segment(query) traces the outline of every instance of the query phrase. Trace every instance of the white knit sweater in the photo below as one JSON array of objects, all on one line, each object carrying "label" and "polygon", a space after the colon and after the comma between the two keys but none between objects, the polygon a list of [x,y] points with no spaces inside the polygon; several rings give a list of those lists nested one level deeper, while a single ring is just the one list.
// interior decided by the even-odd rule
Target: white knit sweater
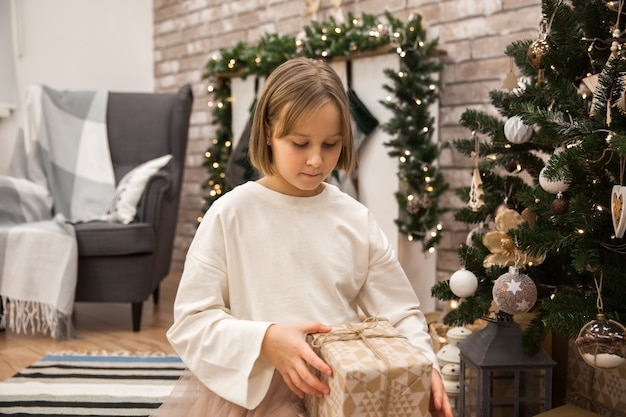
[{"label": "white knit sweater", "polygon": [[329,325],[359,321],[358,311],[393,324],[438,367],[424,316],[419,309],[419,302],[387,239],[366,207],[334,186],[327,184],[323,192],[313,197],[294,197],[275,192],[255,182],[248,182],[229,192],[214,203],[204,217],[190,246],[174,307],[174,323],[168,332],[169,341],[190,369],[211,391],[236,404],[252,409],[261,402],[267,391],[275,369],[259,354],[266,328],[272,323],[318,321]]}]

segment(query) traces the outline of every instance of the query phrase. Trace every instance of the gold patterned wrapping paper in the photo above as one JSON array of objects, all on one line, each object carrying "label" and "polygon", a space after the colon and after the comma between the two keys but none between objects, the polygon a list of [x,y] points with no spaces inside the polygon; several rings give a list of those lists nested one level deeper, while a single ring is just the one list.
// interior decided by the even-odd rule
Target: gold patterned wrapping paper
[{"label": "gold patterned wrapping paper", "polygon": [[567,402],[600,414],[613,417],[619,417],[626,416],[626,365],[610,370],[602,370],[593,368],[582,359],[574,343],[570,340],[569,344],[567,378]]},{"label": "gold patterned wrapping paper", "polygon": [[318,375],[322,381],[330,387],[331,393],[321,398],[306,395],[305,406],[310,417],[420,417],[429,416],[429,404],[432,363],[387,321],[366,321],[362,323],[353,323],[333,327],[330,333],[309,335],[308,342],[333,370],[333,376]]}]

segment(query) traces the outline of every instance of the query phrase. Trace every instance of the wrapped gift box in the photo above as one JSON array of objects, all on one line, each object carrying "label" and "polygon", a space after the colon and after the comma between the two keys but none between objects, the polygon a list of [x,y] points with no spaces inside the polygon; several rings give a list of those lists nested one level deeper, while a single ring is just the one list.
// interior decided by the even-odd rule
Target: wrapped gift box
[{"label": "wrapped gift box", "polygon": [[318,354],[333,369],[333,375],[329,377],[317,373],[319,379],[330,387],[330,393],[322,398],[306,395],[305,406],[310,417],[416,417],[429,416],[429,404],[432,363],[415,347],[389,323],[384,321],[364,321],[366,322],[335,326],[331,332],[309,335],[308,342]]}]

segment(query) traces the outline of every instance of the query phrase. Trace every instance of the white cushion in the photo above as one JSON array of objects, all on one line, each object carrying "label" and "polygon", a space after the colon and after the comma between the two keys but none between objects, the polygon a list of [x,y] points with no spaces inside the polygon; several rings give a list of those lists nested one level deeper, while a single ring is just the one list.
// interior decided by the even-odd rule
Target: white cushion
[{"label": "white cushion", "polygon": [[113,200],[107,209],[105,217],[107,221],[127,224],[133,221],[137,210],[137,206],[147,184],[151,176],[169,163],[173,156],[168,154],[148,161],[134,168],[123,177],[116,188]]}]

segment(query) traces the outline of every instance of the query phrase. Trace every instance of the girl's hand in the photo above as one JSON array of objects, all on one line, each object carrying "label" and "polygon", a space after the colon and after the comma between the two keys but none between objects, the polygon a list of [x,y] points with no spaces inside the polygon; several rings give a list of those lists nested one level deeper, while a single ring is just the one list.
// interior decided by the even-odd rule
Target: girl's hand
[{"label": "girl's hand", "polygon": [[332,375],[332,370],[311,348],[306,341],[306,335],[312,333],[325,333],[331,331],[330,327],[317,322],[304,323],[272,324],[267,330],[261,348],[261,354],[273,364],[280,374],[291,391],[301,398],[306,394],[314,395],[320,397],[330,392],[329,387],[321,382],[312,372],[308,365],[329,376]]},{"label": "girl's hand", "polygon": [[429,409],[433,417],[453,417],[453,415],[449,399],[445,391],[442,379],[440,373],[433,368],[431,379],[431,393]]}]

